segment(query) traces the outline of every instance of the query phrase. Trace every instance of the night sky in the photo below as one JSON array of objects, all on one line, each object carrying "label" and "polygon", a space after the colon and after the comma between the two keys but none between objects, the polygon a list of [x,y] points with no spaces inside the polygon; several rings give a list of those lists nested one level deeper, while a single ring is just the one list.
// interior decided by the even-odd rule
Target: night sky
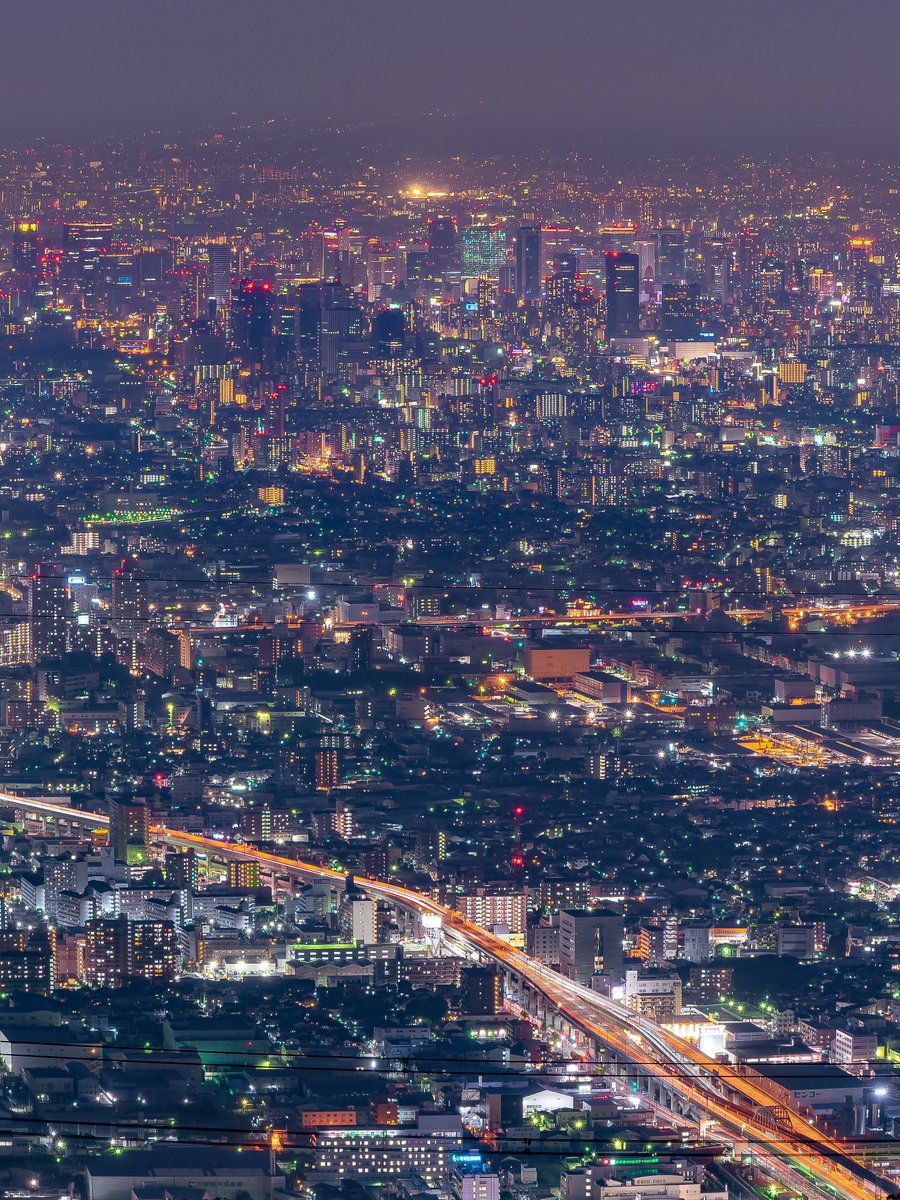
[{"label": "night sky", "polygon": [[234,111],[253,119],[285,113],[314,128],[327,120],[392,122],[399,132],[430,110],[454,115],[444,126],[497,145],[598,145],[666,151],[778,148],[895,154],[900,148],[899,0],[507,0],[116,0],[32,0],[5,8],[0,51],[0,136],[19,139],[40,135],[77,140],[129,128],[187,129]]}]

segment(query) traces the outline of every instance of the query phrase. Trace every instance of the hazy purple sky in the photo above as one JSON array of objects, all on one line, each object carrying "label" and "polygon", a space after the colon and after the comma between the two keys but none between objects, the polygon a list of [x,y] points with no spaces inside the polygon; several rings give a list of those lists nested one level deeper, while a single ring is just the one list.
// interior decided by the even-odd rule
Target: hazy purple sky
[{"label": "hazy purple sky", "polygon": [[541,146],[558,136],[628,142],[631,138],[658,149],[749,144],[893,152],[900,147],[900,77],[895,64],[900,41],[900,0],[551,0],[112,0],[31,0],[6,9],[0,46],[0,135],[87,137],[117,127],[186,126],[236,110],[252,118],[288,111],[306,123],[415,114],[434,108],[483,113],[492,130],[533,135]]}]

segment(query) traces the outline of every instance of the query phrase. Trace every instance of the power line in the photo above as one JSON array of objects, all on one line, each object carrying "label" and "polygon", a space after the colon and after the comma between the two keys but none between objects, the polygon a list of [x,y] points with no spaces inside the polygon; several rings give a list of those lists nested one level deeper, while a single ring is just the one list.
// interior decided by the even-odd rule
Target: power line
[{"label": "power line", "polygon": [[[207,1052],[210,1061],[224,1055],[241,1057],[248,1062],[224,1062],[216,1065],[227,1068],[261,1070],[336,1071],[390,1073],[398,1069],[390,1063],[401,1063],[405,1073],[419,1075],[439,1074],[460,1077],[473,1074],[554,1076],[553,1068],[604,1068],[599,1078],[630,1078],[630,1067],[647,1068],[654,1077],[683,1079],[692,1069],[708,1073],[710,1079],[727,1083],[729,1079],[746,1080],[753,1077],[744,1074],[733,1064],[715,1063],[713,1067],[689,1063],[673,1068],[655,1060],[632,1058],[627,1065],[605,1059],[560,1058],[543,1061],[526,1074],[520,1066],[499,1066],[483,1059],[460,1056],[427,1055],[412,1051],[394,1054],[376,1053],[344,1054],[327,1051],[311,1054],[301,1051],[280,1051],[272,1047],[256,1051],[219,1049]],[[151,1056],[166,1055],[175,1057],[156,1060],[152,1065],[165,1066],[180,1065],[178,1055],[203,1057],[203,1053],[188,1044],[173,1048],[85,1042],[58,1043],[29,1039],[26,1045],[88,1051],[96,1044],[104,1058],[109,1054],[114,1063],[117,1052]],[[781,1079],[802,1080],[821,1076],[820,1066],[834,1066],[836,1072],[843,1070],[837,1064],[779,1064]],[[260,1066],[257,1060],[261,1056],[276,1059],[290,1059],[292,1066]],[[54,1054],[32,1054],[26,1051],[17,1056],[24,1058],[44,1058],[59,1061],[61,1054],[59,1050]],[[99,1062],[101,1057],[85,1054],[74,1057],[74,1061]],[[330,1066],[334,1061],[364,1064],[360,1066]],[[424,1063],[437,1065],[413,1067],[407,1064]],[[12,1047],[8,1055],[14,1059],[18,1053]],[[873,1078],[871,1087],[879,1086],[879,1082]],[[755,1070],[754,1064],[747,1064],[751,1071]],[[372,1067],[373,1062],[385,1065]]]},{"label": "power line", "polygon": [[[215,1126],[172,1124],[173,1118],[143,1121],[56,1116],[46,1118],[8,1113],[0,1118],[0,1123],[42,1124],[52,1127],[80,1124],[111,1130],[127,1130],[146,1133],[156,1131],[237,1135],[239,1140],[230,1142],[202,1141],[189,1144],[210,1145],[223,1144],[228,1146],[268,1149],[268,1144],[253,1140],[253,1131]],[[552,1157],[581,1157],[593,1147],[600,1147],[602,1152],[628,1152],[630,1148],[615,1145],[620,1140],[578,1135],[558,1139],[558,1144],[547,1150],[538,1149],[547,1139],[526,1134],[495,1135],[505,1143],[503,1149],[493,1150],[471,1131],[464,1128],[454,1135],[464,1143],[476,1145],[487,1154],[505,1154],[514,1153]],[[854,1151],[877,1146],[890,1146],[900,1151],[900,1144],[895,1138],[882,1137],[870,1139],[860,1138],[847,1142],[847,1151],[811,1141],[802,1144],[819,1157],[836,1159],[851,1158]],[[309,1138],[309,1145],[297,1149],[316,1149],[314,1139],[325,1135],[366,1130],[359,1126],[324,1126],[312,1129],[294,1128],[278,1124],[274,1116],[261,1134],[275,1128],[291,1137]],[[644,1154],[661,1153],[668,1157],[699,1156],[708,1158],[713,1151],[701,1145],[671,1147],[671,1138],[664,1148],[659,1139],[642,1137],[641,1143],[652,1148]],[[741,1140],[767,1150],[777,1157],[787,1158],[807,1152],[802,1147],[792,1151],[779,1150],[765,1139],[745,1131]],[[373,1129],[385,1128],[410,1141],[427,1141],[433,1137],[430,1131],[406,1126],[378,1126]],[[108,1142],[117,1135],[81,1134],[76,1132],[65,1135],[74,1139],[84,1137]],[[384,1153],[404,1154],[404,1146],[390,1146],[386,1139]],[[517,1151],[509,1149],[507,1143],[522,1143],[523,1149]],[[46,1136],[38,1131],[29,1131],[23,1135],[39,1138]],[[557,1133],[550,1133],[550,1137],[557,1139]],[[565,1144],[574,1147],[566,1151]]]}]

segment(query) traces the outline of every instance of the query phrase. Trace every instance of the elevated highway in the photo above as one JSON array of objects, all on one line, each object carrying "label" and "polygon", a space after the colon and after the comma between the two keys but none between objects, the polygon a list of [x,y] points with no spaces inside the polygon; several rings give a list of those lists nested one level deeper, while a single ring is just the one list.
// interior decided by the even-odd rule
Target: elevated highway
[{"label": "elevated highway", "polygon": [[[537,1008],[570,1028],[582,1045],[601,1048],[638,1082],[658,1081],[698,1117],[716,1124],[716,1140],[728,1143],[738,1155],[748,1147],[756,1163],[804,1197],[881,1200],[894,1190],[853,1156],[852,1147],[829,1136],[796,1111],[777,1101],[762,1075],[712,1059],[690,1043],[612,999],[568,979],[431,898],[389,881],[353,876],[355,887],[436,929],[459,949],[496,963],[505,973],[509,994],[529,1012]],[[331,868],[266,852],[250,846],[157,826],[152,833],[168,845],[192,849],[215,860],[256,862],[270,878],[301,882],[325,881],[344,888],[349,876]],[[107,817],[0,791],[0,806],[15,808],[39,820],[53,819],[99,827],[109,823]]]}]

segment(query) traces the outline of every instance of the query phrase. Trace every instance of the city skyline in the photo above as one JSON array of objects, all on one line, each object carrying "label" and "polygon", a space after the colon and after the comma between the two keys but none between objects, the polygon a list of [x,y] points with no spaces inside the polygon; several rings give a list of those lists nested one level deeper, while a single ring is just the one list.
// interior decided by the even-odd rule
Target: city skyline
[{"label": "city skyline", "polygon": [[898,1200],[900,1184],[900,139],[894,3],[574,3],[318,3],[37,4],[8,19],[0,45],[0,135],[0,1200]]}]

